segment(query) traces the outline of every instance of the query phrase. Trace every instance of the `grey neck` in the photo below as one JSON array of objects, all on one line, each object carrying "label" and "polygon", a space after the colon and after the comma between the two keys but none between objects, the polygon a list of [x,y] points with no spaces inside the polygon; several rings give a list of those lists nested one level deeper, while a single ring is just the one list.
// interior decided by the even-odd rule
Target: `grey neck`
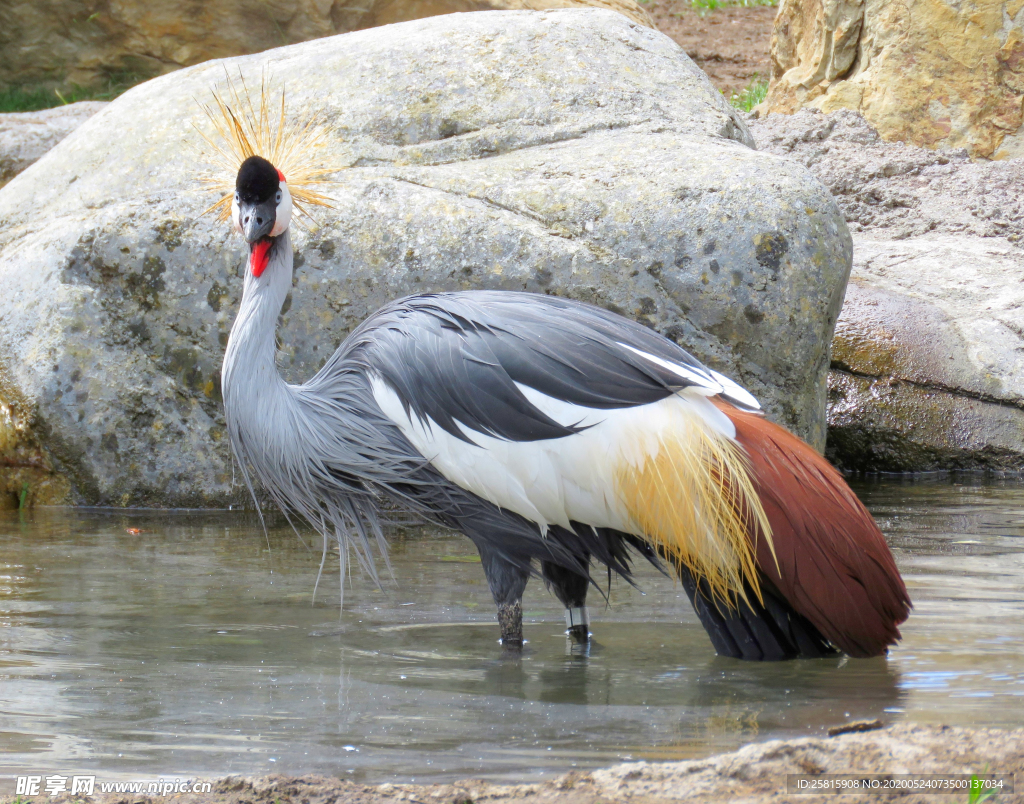
[{"label": "grey neck", "polygon": [[[276,328],[279,315],[291,286],[293,270],[293,253],[287,229],[277,240],[271,251],[269,262],[259,278],[253,276],[250,263],[246,263],[243,293],[239,311],[231,330],[222,368],[222,390],[229,435],[237,448],[244,440],[250,447],[269,438],[289,417],[283,414],[292,403],[290,389],[279,373],[276,362]],[[250,437],[239,440],[243,433],[248,433]]]}]

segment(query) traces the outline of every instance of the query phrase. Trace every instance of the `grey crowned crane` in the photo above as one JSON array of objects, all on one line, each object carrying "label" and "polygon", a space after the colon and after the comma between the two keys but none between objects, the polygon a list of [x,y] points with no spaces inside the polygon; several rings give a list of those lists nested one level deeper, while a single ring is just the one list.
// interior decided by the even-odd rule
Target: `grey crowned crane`
[{"label": "grey crowned crane", "polygon": [[371,540],[385,548],[378,515],[384,499],[470,538],[479,552],[506,646],[522,643],[521,597],[530,575],[538,572],[565,608],[569,633],[581,641],[590,637],[586,601],[593,566],[604,566],[628,580],[634,554],[676,572],[718,654],[752,660],[818,657],[841,651],[859,658],[879,655],[900,638],[898,626],[910,612],[909,596],[880,530],[839,474],[806,443],[763,417],[753,396],[654,331],[606,311],[566,299],[522,293],[481,291],[426,294],[393,301],[355,329],[314,377],[302,385],[286,384],[276,367],[275,327],[294,274],[289,228],[293,207],[323,201],[309,189],[310,171],[289,183],[279,143],[220,104],[231,153],[240,163],[232,189],[218,202],[249,246],[241,304],[225,353],[222,386],[229,439],[251,489],[254,477],[282,508],[302,515],[326,538],[337,538],[343,562],[349,549],[372,571]]}]

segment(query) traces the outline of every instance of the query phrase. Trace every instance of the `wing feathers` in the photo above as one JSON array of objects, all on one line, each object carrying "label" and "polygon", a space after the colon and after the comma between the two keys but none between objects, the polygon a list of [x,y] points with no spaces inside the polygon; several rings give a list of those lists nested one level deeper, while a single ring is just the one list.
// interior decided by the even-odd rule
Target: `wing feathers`
[{"label": "wing feathers", "polygon": [[578,406],[602,410],[629,408],[654,403],[686,388],[705,393],[730,393],[730,387],[685,351],[652,330],[598,308],[559,298],[518,293],[479,291],[411,297],[391,304],[366,321],[347,341],[340,359],[357,358],[385,379],[415,416],[428,418],[457,439],[463,433],[453,422],[490,436],[516,441],[562,438],[577,432],[573,427],[560,425],[530,403],[516,385],[529,387],[546,396]]}]

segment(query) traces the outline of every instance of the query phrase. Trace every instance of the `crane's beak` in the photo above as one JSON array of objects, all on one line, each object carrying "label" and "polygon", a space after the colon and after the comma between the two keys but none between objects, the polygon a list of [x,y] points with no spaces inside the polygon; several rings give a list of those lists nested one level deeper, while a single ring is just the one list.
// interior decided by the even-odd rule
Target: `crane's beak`
[{"label": "crane's beak", "polygon": [[276,219],[276,200],[272,198],[265,202],[253,204],[242,203],[238,205],[239,224],[247,243],[253,243],[270,233],[274,227]]}]

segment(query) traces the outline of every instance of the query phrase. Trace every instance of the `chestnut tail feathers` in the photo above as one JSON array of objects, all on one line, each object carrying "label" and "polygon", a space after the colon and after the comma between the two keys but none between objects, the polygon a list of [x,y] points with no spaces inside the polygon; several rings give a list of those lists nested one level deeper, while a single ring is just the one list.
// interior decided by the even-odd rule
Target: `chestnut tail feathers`
[{"label": "chestnut tail feathers", "polygon": [[871,516],[836,469],[802,440],[757,414],[742,411],[722,402],[715,402],[736,426],[736,438],[747,454],[752,481],[771,529],[771,543],[756,529],[751,535],[759,572],[799,616],[809,622],[829,642],[854,658],[883,655],[888,647],[900,639],[899,625],[908,617],[912,603],[884,537]]}]

